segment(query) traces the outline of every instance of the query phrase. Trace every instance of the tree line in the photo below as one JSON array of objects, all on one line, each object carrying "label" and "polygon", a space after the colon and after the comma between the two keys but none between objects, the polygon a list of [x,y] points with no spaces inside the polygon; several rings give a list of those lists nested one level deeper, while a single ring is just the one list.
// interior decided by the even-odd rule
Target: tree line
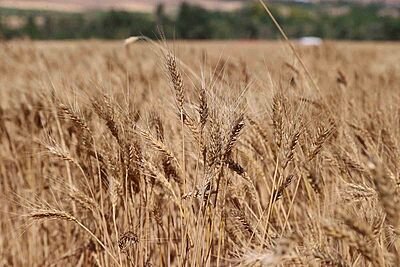
[{"label": "tree line", "polygon": [[[33,39],[85,39],[90,38],[113,39],[120,39],[135,35],[145,35],[151,37],[159,37],[159,28],[167,38],[186,39],[271,39],[278,38],[279,34],[272,22],[260,5],[254,3],[250,3],[239,10],[227,12],[206,10],[200,7],[182,3],[175,15],[166,14],[163,4],[158,6],[153,14],[129,12],[116,10],[79,13],[71,13],[9,9],[0,9],[0,38],[6,39],[27,37]],[[400,40],[400,20],[398,8],[386,8],[380,5],[330,4],[280,3],[273,3],[270,8],[277,19],[290,37],[295,38],[306,36],[316,36],[327,39],[378,40]]]}]

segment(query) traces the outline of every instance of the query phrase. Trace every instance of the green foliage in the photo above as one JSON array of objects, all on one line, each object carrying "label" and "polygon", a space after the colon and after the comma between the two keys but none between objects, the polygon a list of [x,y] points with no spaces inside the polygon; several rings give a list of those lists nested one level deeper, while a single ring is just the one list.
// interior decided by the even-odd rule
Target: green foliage
[{"label": "green foliage", "polygon": [[[119,39],[141,34],[152,37],[158,36],[158,27],[167,38],[200,39],[256,39],[279,38],[279,33],[263,9],[258,3],[254,2],[247,5],[240,10],[229,12],[210,11],[199,7],[183,3],[175,16],[170,16],[165,13],[163,5],[158,6],[153,14],[136,13],[112,10],[104,12],[70,13],[9,9],[0,9],[0,37],[7,39],[18,37],[28,37],[34,39],[65,39],[86,38]],[[274,3],[270,7],[276,18],[291,38],[306,36],[317,36],[329,39],[381,40],[400,40],[400,17],[380,16],[379,13],[385,7],[376,5],[329,4]],[[24,23],[19,27],[14,27],[9,20],[19,18]]]},{"label": "green foliage", "polygon": [[180,9],[176,20],[177,24],[177,31],[180,37],[186,39],[206,39],[211,33],[212,29],[210,25],[210,18],[212,17],[212,13],[205,10],[199,7],[193,6],[188,5],[190,4],[183,3]]}]

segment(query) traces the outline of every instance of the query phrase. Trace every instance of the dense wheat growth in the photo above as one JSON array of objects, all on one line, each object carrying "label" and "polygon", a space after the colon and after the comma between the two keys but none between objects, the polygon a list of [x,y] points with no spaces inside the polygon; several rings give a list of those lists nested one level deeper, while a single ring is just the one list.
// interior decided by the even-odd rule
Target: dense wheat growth
[{"label": "dense wheat growth", "polygon": [[311,82],[306,71],[287,47],[281,42],[181,42],[175,43],[111,42],[90,41],[69,43],[12,41],[0,44],[0,232],[0,266],[396,266],[400,266],[400,49],[399,44],[381,43],[326,43],[317,47],[294,47],[316,83]]}]

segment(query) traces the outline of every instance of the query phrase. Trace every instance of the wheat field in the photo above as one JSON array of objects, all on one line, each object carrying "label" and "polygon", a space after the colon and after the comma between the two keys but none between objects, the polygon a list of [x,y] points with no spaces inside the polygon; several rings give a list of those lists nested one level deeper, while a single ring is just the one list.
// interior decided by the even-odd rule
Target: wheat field
[{"label": "wheat field", "polygon": [[8,41],[0,44],[0,266],[400,266],[400,64],[400,43],[326,42],[317,47],[294,46],[305,66],[299,62],[284,42],[135,42],[125,46],[122,42],[92,41],[69,42]]}]

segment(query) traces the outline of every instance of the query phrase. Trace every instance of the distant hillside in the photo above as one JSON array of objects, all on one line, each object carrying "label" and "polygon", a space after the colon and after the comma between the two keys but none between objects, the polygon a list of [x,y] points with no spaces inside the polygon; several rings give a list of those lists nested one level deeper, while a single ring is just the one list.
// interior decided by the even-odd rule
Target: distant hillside
[{"label": "distant hillside", "polygon": [[[25,9],[38,9],[51,10],[70,11],[72,12],[89,10],[94,9],[98,10],[114,9],[121,9],[140,12],[149,12],[153,11],[158,3],[163,3],[168,8],[175,8],[181,4],[184,0],[0,0],[0,7],[5,7]],[[211,0],[185,0],[185,2],[202,6],[202,7],[213,10],[219,10],[228,11],[237,9],[243,6],[244,1],[233,1]]]},{"label": "distant hillside", "polygon": [[[77,12],[95,9],[97,10],[116,9],[121,9],[140,12],[150,12],[154,11],[155,7],[158,3],[164,3],[167,9],[174,9],[183,1],[201,6],[210,10],[216,10],[229,11],[238,9],[244,5],[242,4],[255,0],[0,0],[0,7],[6,7],[24,9],[32,9],[53,10]],[[378,3],[396,5],[400,5],[400,0],[348,0],[348,2],[361,3]],[[316,3],[321,2],[337,2],[337,0],[283,0],[283,1]]]}]

